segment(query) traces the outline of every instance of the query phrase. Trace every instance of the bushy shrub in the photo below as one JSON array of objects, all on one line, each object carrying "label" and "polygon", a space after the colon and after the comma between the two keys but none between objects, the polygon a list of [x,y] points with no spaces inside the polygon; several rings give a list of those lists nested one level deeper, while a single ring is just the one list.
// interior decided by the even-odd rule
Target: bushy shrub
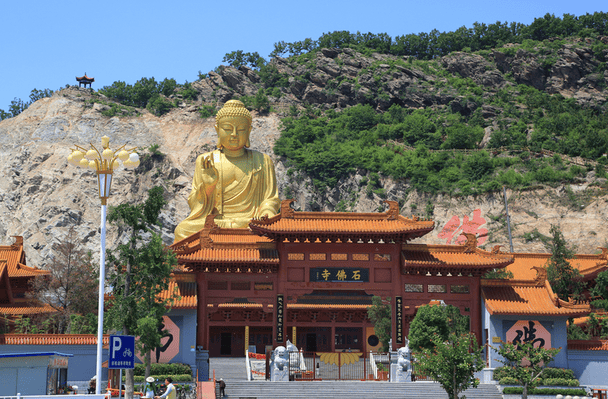
[{"label": "bushy shrub", "polygon": [[543,379],[566,379],[571,380],[576,378],[573,371],[569,369],[559,368],[546,368],[542,375]]},{"label": "bushy shrub", "polygon": [[564,386],[577,387],[580,385],[578,380],[576,379],[554,378],[544,378],[541,383],[540,385],[547,386]]},{"label": "bushy shrub", "polygon": [[[161,375],[176,375],[189,374],[191,375],[192,371],[189,365],[185,364],[177,363],[171,363],[167,364],[163,363],[151,363],[151,369],[150,373],[152,376]],[[145,376],[145,366],[142,364],[136,364],[134,370],[135,376]]]},{"label": "bushy shrub", "polygon": [[[586,391],[583,389],[570,389],[548,388],[529,388],[528,391],[528,395],[550,395],[555,396],[559,394],[564,396],[568,395],[575,396],[575,395],[584,397],[586,395]],[[503,395],[521,395],[523,392],[523,387],[507,387],[503,389]]]},{"label": "bushy shrub", "polygon": [[499,380],[500,385],[517,385],[519,384],[517,379],[513,377],[503,377],[503,378]]}]

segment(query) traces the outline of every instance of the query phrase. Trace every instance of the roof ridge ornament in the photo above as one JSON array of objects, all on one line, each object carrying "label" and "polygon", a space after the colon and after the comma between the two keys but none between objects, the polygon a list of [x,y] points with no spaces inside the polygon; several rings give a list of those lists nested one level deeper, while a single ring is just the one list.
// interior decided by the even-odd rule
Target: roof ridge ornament
[{"label": "roof ridge ornament", "polygon": [[460,234],[466,236],[466,241],[464,244],[464,252],[467,253],[475,252],[478,244],[477,238],[476,234],[464,232]]},{"label": "roof ridge ornament", "polygon": [[393,201],[385,200],[384,203],[388,204],[389,208],[387,212],[386,211],[387,219],[388,220],[396,220],[399,216],[400,215],[399,210],[399,205],[397,201]]},{"label": "roof ridge ornament", "polygon": [[19,247],[23,247],[23,237],[21,236],[10,236],[15,239],[15,242],[10,246],[14,249],[16,249]]},{"label": "roof ridge ornament", "polygon": [[504,253],[499,249],[504,245],[495,245],[491,251],[491,254],[500,254]]},{"label": "roof ridge ornament", "polygon": [[219,226],[215,222],[214,220],[218,213],[212,213],[206,216],[204,227],[200,233],[200,244],[201,248],[205,248],[209,249],[213,247],[213,241],[210,237],[210,234],[219,230]]},{"label": "roof ridge ornament", "polygon": [[608,260],[608,248],[604,247],[597,247],[603,252],[600,254],[600,258],[604,260]]},{"label": "roof ridge ornament", "polygon": [[537,274],[534,280],[535,282],[538,286],[542,286],[545,282],[547,279],[547,270],[545,267],[539,266],[534,266],[530,269],[532,269],[536,270]]},{"label": "roof ridge ornament", "polygon": [[281,219],[282,218],[293,219],[295,215],[295,211],[291,206],[291,204],[296,201],[293,199],[288,199],[281,201],[280,210]]}]

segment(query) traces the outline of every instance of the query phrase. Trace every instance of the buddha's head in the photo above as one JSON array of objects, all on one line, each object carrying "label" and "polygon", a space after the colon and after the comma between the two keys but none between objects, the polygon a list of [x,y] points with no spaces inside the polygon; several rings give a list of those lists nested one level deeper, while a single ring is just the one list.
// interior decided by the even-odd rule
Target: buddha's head
[{"label": "buddha's head", "polygon": [[250,146],[249,136],[252,128],[252,118],[250,113],[241,101],[235,100],[227,101],[217,114],[215,129],[218,135],[218,148],[224,148],[228,150],[235,151]]}]

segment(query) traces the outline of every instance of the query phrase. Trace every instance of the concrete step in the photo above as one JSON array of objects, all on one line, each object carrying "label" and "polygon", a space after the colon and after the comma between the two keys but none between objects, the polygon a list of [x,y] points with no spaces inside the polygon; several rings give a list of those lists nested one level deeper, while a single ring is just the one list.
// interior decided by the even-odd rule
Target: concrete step
[{"label": "concrete step", "polygon": [[[226,386],[226,398],[242,398],[275,399],[282,398],[289,399],[320,398],[351,399],[384,398],[388,399],[397,398],[403,399],[442,398],[447,398],[448,396],[438,383],[425,382],[405,383],[346,381],[322,381],[300,382],[289,382],[275,383],[263,381],[242,382],[234,381]],[[468,389],[464,394],[469,399],[502,399],[496,385],[482,384],[477,388]]]}]

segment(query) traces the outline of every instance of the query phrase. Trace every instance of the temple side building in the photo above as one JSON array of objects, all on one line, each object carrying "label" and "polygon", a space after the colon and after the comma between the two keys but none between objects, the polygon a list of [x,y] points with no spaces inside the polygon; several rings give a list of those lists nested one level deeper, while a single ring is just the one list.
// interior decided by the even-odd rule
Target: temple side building
[{"label": "temple side building", "polygon": [[30,281],[37,276],[46,275],[50,275],[49,271],[27,266],[26,259],[26,255],[23,246],[23,237],[15,236],[15,241],[12,245],[0,246],[0,328],[5,332],[11,332],[14,328],[14,320],[22,316],[27,316],[31,317],[36,315],[55,312],[55,309],[47,305],[38,304],[27,298],[26,294],[29,290]]}]

